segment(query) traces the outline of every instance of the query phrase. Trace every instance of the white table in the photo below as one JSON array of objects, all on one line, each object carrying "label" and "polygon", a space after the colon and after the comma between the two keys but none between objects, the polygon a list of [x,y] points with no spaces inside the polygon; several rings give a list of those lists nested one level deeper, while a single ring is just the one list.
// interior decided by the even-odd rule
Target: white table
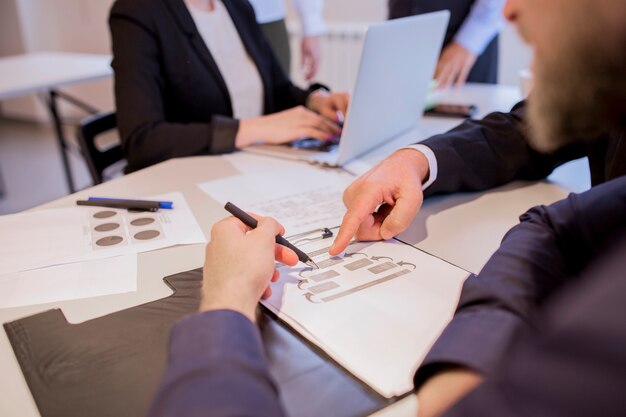
[{"label": "white table", "polygon": [[[568,190],[563,185],[540,183],[526,186],[519,184],[490,192],[436,198],[428,202],[409,233],[403,236],[404,240],[445,259],[449,259],[469,270],[475,270],[492,252],[499,243],[504,232],[517,221],[517,216],[532,205],[539,203],[550,203],[562,197]],[[211,224],[227,215],[222,207],[199,189],[195,184],[240,173],[238,166],[245,162],[249,170],[251,160],[256,170],[279,170],[296,167],[304,174],[309,170],[319,169],[306,164],[244,153],[222,157],[195,157],[171,160],[80,192],[40,207],[45,208],[72,206],[77,199],[92,195],[132,197],[178,191],[184,194],[204,232],[208,237]],[[70,323],[82,322],[140,304],[168,296],[171,292],[161,281],[164,276],[200,267],[203,263],[204,245],[169,248],[139,255],[138,291],[133,293],[0,310],[0,319],[3,323],[53,308],[61,308]],[[362,398],[363,394],[349,387],[337,372],[322,366],[324,361],[313,355],[281,327],[276,325],[268,330],[270,339],[281,341],[267,353],[271,359],[291,360],[303,376],[282,389],[299,389],[309,378],[323,379],[327,391],[335,391],[347,397]],[[0,415],[32,417],[39,415],[6,335],[3,331],[0,341],[0,389],[7,401],[0,401]],[[493,110],[508,110],[519,97],[516,89],[504,87],[468,86],[464,89],[452,93],[451,98],[460,102],[477,103],[483,113]],[[416,400],[411,396],[379,412],[378,416],[415,415]],[[429,119],[422,124],[425,130],[445,130],[458,124],[459,120]],[[457,259],[459,234],[469,241],[471,256]],[[463,225],[493,225],[487,234],[480,228]],[[493,204],[493,198],[500,202],[506,200],[505,210]],[[287,408],[296,409],[300,404],[287,404]],[[585,185],[569,184],[574,188]]]},{"label": "white table", "polygon": [[57,98],[61,98],[91,113],[97,112],[92,107],[60,91],[60,87],[111,77],[112,73],[110,65],[111,57],[107,55],[84,54],[60,52],[40,52],[0,58],[0,100],[4,100],[31,94],[42,93],[46,95],[45,103],[53,123],[58,146],[60,151],[67,183],[70,193],[75,191],[74,183],[66,152],[67,144],[63,133],[61,119],[57,104]]}]

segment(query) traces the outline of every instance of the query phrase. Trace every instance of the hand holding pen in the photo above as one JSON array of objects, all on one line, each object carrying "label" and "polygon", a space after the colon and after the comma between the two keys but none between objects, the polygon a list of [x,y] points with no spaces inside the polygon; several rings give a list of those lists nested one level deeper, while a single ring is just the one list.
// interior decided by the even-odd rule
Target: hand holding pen
[{"label": "hand holding pen", "polygon": [[206,253],[202,294],[201,311],[214,310],[231,310],[242,313],[254,322],[256,306],[260,298],[265,298],[271,296],[270,281],[277,281],[279,277],[275,261],[292,266],[299,262],[295,252],[284,246],[276,244],[276,236],[284,233],[284,229],[272,218],[251,219],[258,223],[253,230],[235,217],[229,217],[213,225],[211,232],[211,240],[207,246]]},{"label": "hand holding pen", "polygon": [[[276,243],[290,249],[296,253],[299,260],[308,266],[315,269],[320,269],[308,255],[299,249],[284,238],[282,236],[284,229],[283,229],[282,233],[276,235]],[[230,202],[227,202],[224,208],[230,213],[241,221],[247,226],[253,229],[257,227],[257,220]]]}]

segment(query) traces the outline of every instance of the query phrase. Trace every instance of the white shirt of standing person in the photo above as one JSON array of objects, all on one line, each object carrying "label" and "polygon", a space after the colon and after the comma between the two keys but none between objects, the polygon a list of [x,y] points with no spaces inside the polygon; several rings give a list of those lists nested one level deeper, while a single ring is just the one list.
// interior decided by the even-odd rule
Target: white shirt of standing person
[{"label": "white shirt of standing person", "polygon": [[[326,27],[323,15],[324,4],[324,0],[291,0],[299,16],[302,26],[302,31],[304,36],[319,36],[325,32]],[[255,11],[258,24],[263,24],[278,21],[286,18],[286,13],[285,0],[249,0]]]},{"label": "white shirt of standing person", "polygon": [[[302,31],[301,54],[301,66],[305,74],[307,81],[311,80],[315,75],[319,66],[320,60],[320,43],[319,36],[326,32],[326,27],[323,15],[324,5],[324,0],[291,0],[300,19]],[[249,0],[255,11],[258,24],[270,23],[281,20],[286,18],[286,13],[285,0]]]}]

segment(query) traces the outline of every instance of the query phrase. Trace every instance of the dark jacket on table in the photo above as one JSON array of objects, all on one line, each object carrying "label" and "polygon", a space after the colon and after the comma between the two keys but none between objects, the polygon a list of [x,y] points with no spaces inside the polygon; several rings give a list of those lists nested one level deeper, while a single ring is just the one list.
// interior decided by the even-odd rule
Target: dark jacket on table
[{"label": "dark jacket on table", "polygon": [[[183,0],[117,0],[112,8],[109,19],[112,40],[117,118],[123,149],[128,161],[128,171],[133,171],[175,157],[233,152],[238,122],[233,116],[230,96],[225,83]],[[295,87],[282,70],[256,22],[252,7],[244,0],[223,0],[248,53],[258,68],[264,87],[264,113],[268,114],[305,104],[309,92]]]},{"label": "dark jacket on table", "polygon": [[[492,369],[486,382],[448,411],[447,416],[548,416],[625,415],[626,367],[626,327],[623,322],[626,312],[626,245],[618,240],[626,230],[626,177],[622,177],[546,207],[537,207],[522,216],[520,225],[512,229],[480,275],[470,279],[464,289],[461,310],[446,331],[456,332],[456,337],[449,339],[445,332],[428,357],[470,366],[478,364]],[[221,310],[193,315],[176,324],[171,335],[168,366],[150,411],[149,416],[220,416],[283,416],[278,393],[269,373],[258,328],[244,316],[236,312]],[[513,333],[516,342],[508,343]],[[466,363],[457,358],[468,358]]]}]

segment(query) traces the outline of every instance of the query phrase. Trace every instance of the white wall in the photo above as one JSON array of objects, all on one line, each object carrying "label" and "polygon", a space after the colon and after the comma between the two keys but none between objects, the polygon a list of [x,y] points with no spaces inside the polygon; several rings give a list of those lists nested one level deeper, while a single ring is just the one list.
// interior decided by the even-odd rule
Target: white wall
[{"label": "white wall", "polygon": [[530,47],[523,43],[516,30],[512,25],[508,24],[501,31],[499,50],[500,54],[499,59],[499,84],[519,85],[518,73],[522,69],[529,68],[532,58],[532,51]]},{"label": "white wall", "polygon": [[[1,0],[2,8],[16,11],[10,15],[0,14],[0,25],[5,43],[0,46],[0,56],[22,53],[44,51],[61,51],[106,54],[110,54],[110,42],[107,21],[108,13],[113,0]],[[108,79],[63,88],[64,91],[102,110],[112,109],[114,105],[112,86],[112,80]],[[48,120],[48,115],[38,99],[34,97],[24,97],[2,102],[2,113],[9,117],[31,119],[42,121]],[[61,110],[65,116],[78,118],[83,117],[85,113],[72,107],[62,105]],[[9,30],[6,25],[12,26]]]},{"label": "white wall", "polygon": [[1,18],[0,23],[0,56],[12,55],[22,53],[25,49],[23,37],[20,30],[19,15],[17,4],[13,1],[9,0],[2,0],[0,3],[0,14]]}]

